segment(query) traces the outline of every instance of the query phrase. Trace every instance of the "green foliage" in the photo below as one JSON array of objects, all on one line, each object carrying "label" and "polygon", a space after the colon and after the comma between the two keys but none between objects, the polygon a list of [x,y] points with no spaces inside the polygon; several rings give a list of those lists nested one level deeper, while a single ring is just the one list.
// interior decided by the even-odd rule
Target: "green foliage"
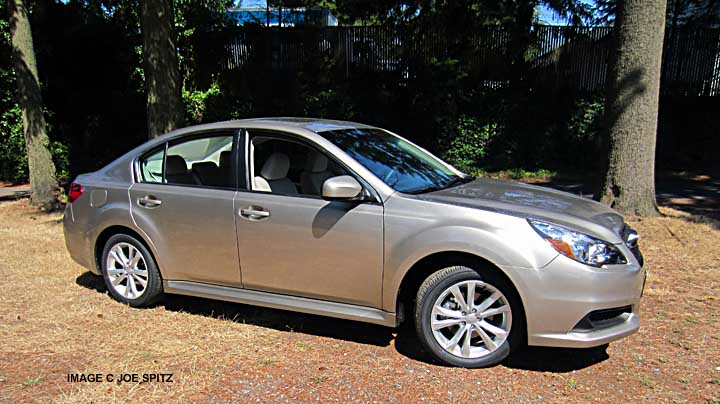
[{"label": "green foliage", "polygon": [[0,115],[0,180],[16,183],[25,183],[28,179],[28,169],[24,139],[21,109],[16,105],[10,109],[5,111]]},{"label": "green foliage", "polygon": [[188,124],[198,124],[204,122],[204,117],[209,103],[213,97],[218,97],[221,92],[218,82],[213,82],[211,86],[206,90],[189,90],[183,87],[182,96],[186,112],[185,114]]},{"label": "green foliage", "polygon": [[55,166],[57,179],[61,181],[70,181],[70,154],[68,145],[60,141],[54,141],[50,140],[49,149]]},{"label": "green foliage", "polygon": [[22,112],[15,99],[15,76],[11,62],[11,42],[8,22],[5,13],[0,13],[0,111],[3,111],[0,115],[0,181],[8,181],[18,183],[26,182],[28,177],[28,171],[22,123]]},{"label": "green foliage", "polygon": [[604,111],[604,104],[602,100],[598,98],[592,98],[590,99],[581,99],[576,102],[570,119],[568,125],[568,131],[573,139],[579,142],[584,142],[593,141],[598,135],[601,129],[602,122]]},{"label": "green foliage", "polygon": [[482,160],[487,156],[489,143],[498,135],[499,131],[498,123],[490,122],[483,123],[477,118],[471,116],[463,115],[459,118],[456,128],[457,135],[450,143],[449,149],[445,152],[444,156],[449,162],[462,171],[472,172],[478,169],[482,164]]},{"label": "green foliage", "polygon": [[335,89],[323,89],[318,92],[309,93],[303,98],[304,110],[303,115],[321,118],[330,118],[340,116],[345,117],[342,119],[353,119],[355,106],[351,101],[351,98],[347,97],[343,92]]},{"label": "green foliage", "polygon": [[519,168],[515,168],[497,171],[490,171],[480,168],[475,168],[464,172],[477,177],[501,179],[511,179],[515,180],[534,179],[551,179],[559,174],[555,171],[546,169],[530,170]]},{"label": "green foliage", "polygon": [[[2,12],[0,20],[0,56],[0,112],[0,170],[0,181],[7,181],[15,183],[23,183],[28,181],[29,175],[22,120],[22,111],[17,102],[15,77],[11,57],[11,42],[8,23]],[[59,179],[66,179],[69,175],[69,146],[62,141],[50,139],[49,149],[56,167],[56,174]],[[50,127],[48,132],[53,132]]]}]

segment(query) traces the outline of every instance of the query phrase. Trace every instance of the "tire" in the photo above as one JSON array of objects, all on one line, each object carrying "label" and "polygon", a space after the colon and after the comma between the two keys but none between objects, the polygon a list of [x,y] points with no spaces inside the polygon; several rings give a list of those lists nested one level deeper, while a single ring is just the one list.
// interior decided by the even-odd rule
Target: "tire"
[{"label": "tire", "polygon": [[124,234],[118,234],[111,237],[106,243],[104,247],[100,264],[103,279],[110,294],[116,300],[133,307],[146,307],[152,305],[162,296],[162,281],[155,261],[152,255],[144,245],[134,237]]},{"label": "tire", "polygon": [[[467,368],[476,368],[493,366],[504,360],[510,353],[512,348],[520,344],[524,336],[524,318],[522,308],[514,288],[494,271],[488,270],[477,271],[466,266],[451,266],[434,273],[423,282],[418,291],[415,309],[415,326],[420,340],[433,357],[449,365]],[[466,304],[468,293],[474,290],[472,306]],[[438,328],[433,331],[433,322]],[[456,295],[462,296],[462,302]]]}]

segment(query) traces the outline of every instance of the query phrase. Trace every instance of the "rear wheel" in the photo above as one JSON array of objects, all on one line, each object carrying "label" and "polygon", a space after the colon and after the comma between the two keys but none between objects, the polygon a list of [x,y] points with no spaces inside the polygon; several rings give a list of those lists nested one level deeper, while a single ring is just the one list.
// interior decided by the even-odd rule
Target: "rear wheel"
[{"label": "rear wheel", "polygon": [[418,291],[415,318],[416,329],[422,342],[434,357],[451,365],[472,368],[492,366],[500,362],[508,356],[511,350],[511,345],[519,341],[521,337],[522,314],[513,289],[505,280],[492,271],[477,271],[465,266],[454,266],[440,270],[426,279]]},{"label": "rear wheel", "polygon": [[113,235],[106,243],[101,260],[102,274],[106,285],[112,297],[119,301],[134,307],[142,307],[150,305],[159,299],[162,293],[162,284],[157,266],[151,254],[143,244],[133,237],[125,234]]}]

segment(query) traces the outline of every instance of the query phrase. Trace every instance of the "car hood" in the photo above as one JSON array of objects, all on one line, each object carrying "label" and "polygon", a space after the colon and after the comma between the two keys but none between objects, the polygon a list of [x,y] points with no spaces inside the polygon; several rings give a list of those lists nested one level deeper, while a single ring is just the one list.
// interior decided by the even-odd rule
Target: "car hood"
[{"label": "car hood", "polygon": [[553,223],[597,237],[611,243],[622,243],[621,235],[624,224],[623,216],[607,206],[587,198],[548,188],[516,182],[490,179],[477,179],[472,182],[442,190],[417,195],[417,199],[485,210],[526,218],[538,219]]}]

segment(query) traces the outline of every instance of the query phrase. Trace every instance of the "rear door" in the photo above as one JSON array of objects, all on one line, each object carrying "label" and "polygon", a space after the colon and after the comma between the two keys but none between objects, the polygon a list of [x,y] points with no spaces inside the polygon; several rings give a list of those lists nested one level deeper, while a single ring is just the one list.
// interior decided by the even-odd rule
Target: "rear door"
[{"label": "rear door", "polygon": [[137,224],[148,236],[157,250],[160,268],[165,280],[185,280],[240,287],[241,281],[235,224],[234,203],[237,176],[235,166],[238,136],[236,132],[213,132],[187,136],[169,143],[142,156],[136,165],[138,173],[137,182],[130,187],[131,209],[133,218]]}]

